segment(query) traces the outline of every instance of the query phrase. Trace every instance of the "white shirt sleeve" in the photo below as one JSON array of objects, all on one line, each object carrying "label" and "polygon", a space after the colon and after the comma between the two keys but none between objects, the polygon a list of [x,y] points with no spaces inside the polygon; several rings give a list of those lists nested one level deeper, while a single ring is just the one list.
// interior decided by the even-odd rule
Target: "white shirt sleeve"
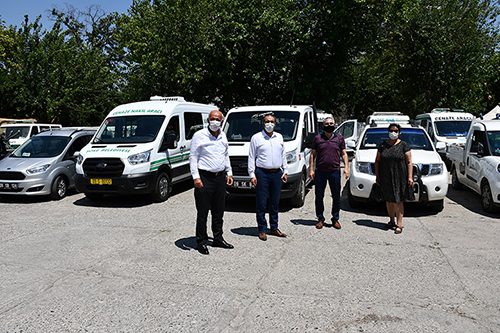
[{"label": "white shirt sleeve", "polygon": [[286,158],[286,154],[285,145],[283,139],[281,140],[282,144],[281,155],[282,163],[282,167],[281,167],[284,174],[287,174],[288,172],[288,167]]},{"label": "white shirt sleeve", "polygon": [[248,171],[250,178],[255,178],[255,167],[256,147],[256,139],[253,135],[250,142],[250,146],[248,160]]},{"label": "white shirt sleeve", "polygon": [[228,149],[228,143],[226,138],[225,143],[225,170],[227,174],[227,176],[232,176],[232,168],[230,162],[229,154]]},{"label": "white shirt sleeve", "polygon": [[200,178],[198,169],[199,149],[199,135],[195,135],[197,134],[196,132],[192,139],[191,143],[189,160],[190,168],[191,173],[193,180],[199,178]]}]

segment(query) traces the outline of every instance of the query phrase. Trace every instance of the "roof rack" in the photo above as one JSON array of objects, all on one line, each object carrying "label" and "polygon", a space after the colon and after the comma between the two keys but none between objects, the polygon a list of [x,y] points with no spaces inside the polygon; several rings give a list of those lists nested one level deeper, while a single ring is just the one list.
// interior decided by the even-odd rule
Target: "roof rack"
[{"label": "roof rack", "polygon": [[150,99],[150,101],[165,101],[166,103],[170,101],[185,102],[185,101],[184,97],[178,96],[167,97],[159,96],[151,96]]}]

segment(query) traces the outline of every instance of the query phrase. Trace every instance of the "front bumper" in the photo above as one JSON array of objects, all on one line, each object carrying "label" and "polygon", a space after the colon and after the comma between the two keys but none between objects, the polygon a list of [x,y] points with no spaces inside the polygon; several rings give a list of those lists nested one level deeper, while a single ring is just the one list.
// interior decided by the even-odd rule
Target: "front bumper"
[{"label": "front bumper", "polygon": [[85,193],[114,194],[142,194],[153,193],[155,186],[156,172],[146,172],[148,173],[143,173],[127,175],[123,175],[119,177],[108,178],[111,180],[111,184],[101,185],[95,184],[91,184],[91,177],[87,177],[78,173],[76,176],[76,188],[78,192]]},{"label": "front bumper", "polygon": [[[286,199],[294,197],[299,189],[300,181],[301,183],[302,173],[295,174],[287,175],[287,183],[281,183],[281,190],[280,199]],[[255,189],[252,185],[252,188],[239,188],[235,187],[235,183],[231,186],[226,186],[226,192],[231,195],[238,196],[255,197]],[[233,181],[235,182],[250,182],[250,177],[237,176],[233,176]]]},{"label": "front bumper", "polygon": [[[52,178],[42,178],[38,176],[28,176],[23,180],[6,180],[0,179],[0,195],[26,195],[30,196],[43,195],[49,195],[51,191]],[[15,186],[17,188],[12,188]]]}]

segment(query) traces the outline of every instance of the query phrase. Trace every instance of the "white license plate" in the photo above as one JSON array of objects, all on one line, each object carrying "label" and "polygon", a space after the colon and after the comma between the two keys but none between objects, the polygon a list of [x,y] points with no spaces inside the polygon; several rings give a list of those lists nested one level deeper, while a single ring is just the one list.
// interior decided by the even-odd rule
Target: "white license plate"
[{"label": "white license plate", "polygon": [[236,181],[235,180],[234,185],[236,188],[251,189],[252,187],[252,185],[250,181]]}]

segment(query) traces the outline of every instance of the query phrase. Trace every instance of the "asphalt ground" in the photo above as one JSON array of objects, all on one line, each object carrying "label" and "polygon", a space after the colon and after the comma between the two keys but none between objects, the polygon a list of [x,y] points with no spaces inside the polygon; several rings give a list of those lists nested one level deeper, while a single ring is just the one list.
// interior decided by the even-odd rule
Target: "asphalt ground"
[{"label": "asphalt ground", "polygon": [[[82,194],[74,193],[59,202],[41,198],[0,198],[0,332],[500,332],[500,215],[482,212],[479,195],[469,190],[455,191],[450,187],[443,212],[435,213],[420,205],[405,205],[404,231],[398,236],[383,226],[388,220],[384,205],[368,204],[359,209],[350,209],[343,191],[340,231],[330,226],[315,229],[314,187],[310,188],[303,208],[292,208],[287,201],[280,203],[280,229],[289,235],[286,239],[269,236],[266,242],[258,240],[253,198],[229,198],[226,205],[224,238],[236,247],[231,250],[209,247],[210,255],[204,256],[197,252],[194,234],[196,213],[191,181],[175,185],[171,198],[164,203],[154,204],[145,196],[107,197],[97,203],[87,200]],[[327,211],[332,207],[328,195],[325,200]]]}]

